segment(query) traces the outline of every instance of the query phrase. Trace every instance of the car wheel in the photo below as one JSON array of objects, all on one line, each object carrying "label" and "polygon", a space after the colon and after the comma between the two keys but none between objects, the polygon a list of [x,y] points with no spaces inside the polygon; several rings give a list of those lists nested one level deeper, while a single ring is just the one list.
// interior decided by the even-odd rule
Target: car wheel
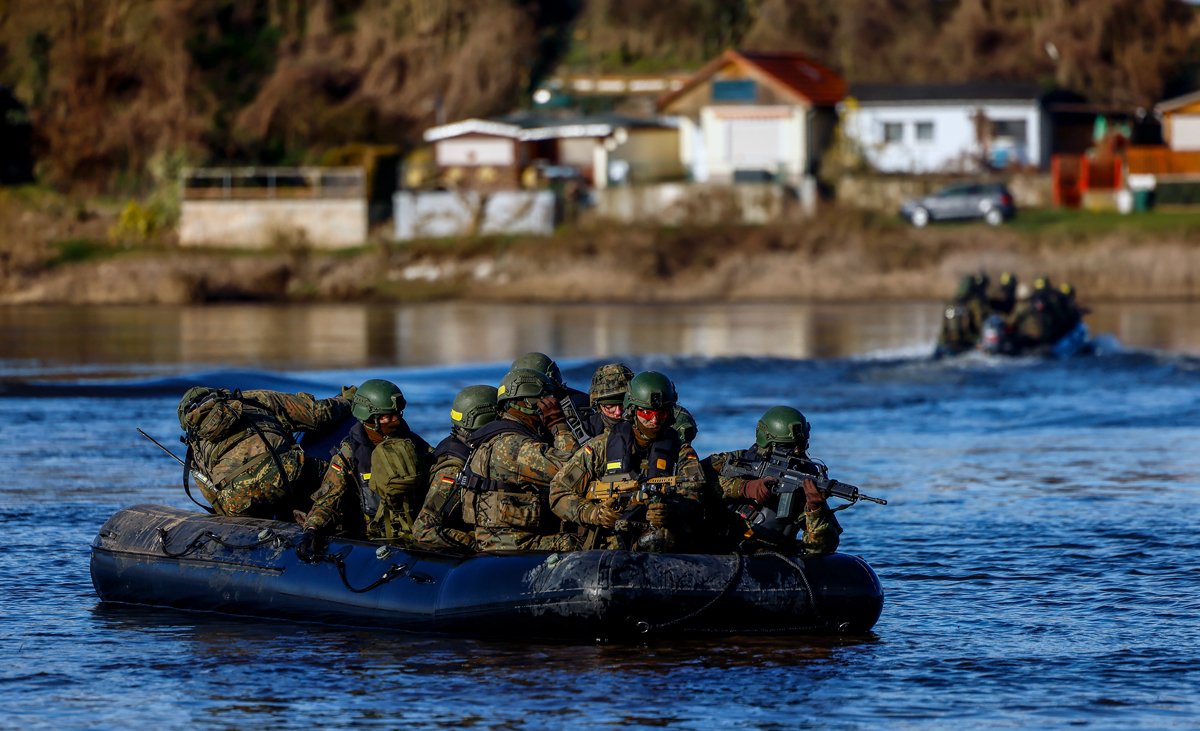
[{"label": "car wheel", "polygon": [[919,228],[925,227],[930,222],[930,216],[928,211],[922,207],[918,207],[912,211],[910,218],[912,225]]},{"label": "car wheel", "polygon": [[1004,219],[1003,212],[997,208],[991,208],[984,214],[984,220],[990,225],[997,226],[1003,223]]}]

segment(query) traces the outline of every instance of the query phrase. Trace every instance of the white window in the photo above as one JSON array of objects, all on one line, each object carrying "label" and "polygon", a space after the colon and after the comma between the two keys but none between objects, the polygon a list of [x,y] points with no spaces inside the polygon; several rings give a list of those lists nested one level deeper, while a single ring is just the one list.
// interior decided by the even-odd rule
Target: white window
[{"label": "white window", "polygon": [[901,142],[903,138],[903,125],[898,122],[887,122],[883,124],[883,138],[885,143]]},{"label": "white window", "polygon": [[931,121],[919,121],[915,123],[915,136],[916,140],[924,142],[931,142],[934,138],[934,123]]}]

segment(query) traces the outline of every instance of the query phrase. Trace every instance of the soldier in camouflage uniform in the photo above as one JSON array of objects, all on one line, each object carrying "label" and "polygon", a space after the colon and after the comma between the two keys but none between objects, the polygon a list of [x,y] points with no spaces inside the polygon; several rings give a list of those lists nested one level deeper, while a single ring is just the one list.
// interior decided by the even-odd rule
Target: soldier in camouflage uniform
[{"label": "soldier in camouflage uniform", "polygon": [[623,418],[577,451],[550,484],[550,506],[562,520],[590,528],[583,547],[652,551],[685,551],[694,543],[701,516],[700,495],[706,481],[694,450],[670,427],[677,399],[673,383],[661,373],[647,371],[632,378],[623,399]]},{"label": "soldier in camouflage uniform", "polygon": [[393,382],[371,378],[359,386],[351,401],[351,413],[357,421],[335,452],[319,488],[313,496],[313,507],[306,517],[299,549],[302,555],[313,553],[319,536],[334,534],[354,538],[404,542],[412,540],[412,521],[424,499],[427,488],[431,449],[427,442],[410,429],[403,417],[406,402],[400,388]]},{"label": "soldier in camouflage uniform", "polygon": [[[806,454],[811,427],[801,412],[788,406],[777,406],[767,410],[757,424],[755,445],[746,450],[711,455],[702,462],[711,487],[717,488],[729,507],[746,506],[753,508],[765,506],[773,509],[778,499],[771,490],[775,483],[774,478],[757,478],[752,475],[732,476],[722,474],[723,467],[732,459],[754,462],[763,455],[781,452],[800,459],[810,467],[800,470],[818,476],[824,476],[824,465],[808,458]],[[803,484],[805,503],[802,525],[797,525],[796,538],[781,542],[782,536],[760,540],[743,541],[750,527],[743,515],[750,511],[735,512],[727,508],[709,517],[715,525],[715,551],[723,552],[737,548],[753,550],[763,548],[808,556],[826,555],[837,550],[842,529],[813,480],[805,480]]]},{"label": "soldier in camouflage uniform", "polygon": [[594,371],[589,390],[589,407],[585,420],[585,426],[590,436],[597,436],[621,420],[623,415],[623,402],[630,381],[634,375],[631,369],[622,363],[612,363],[600,366]]},{"label": "soldier in camouflage uniform", "polygon": [[[434,448],[429,490],[425,502],[414,523],[414,538],[419,542],[430,547],[472,552],[476,550],[474,527],[463,519],[463,489],[455,482],[470,453],[466,440],[479,428],[497,419],[497,388],[486,384],[466,387],[455,397],[450,411],[452,432]],[[472,500],[475,493],[467,493]]]},{"label": "soldier in camouflage uniform", "polygon": [[200,483],[201,491],[218,515],[238,516],[292,520],[293,510],[307,508],[310,494],[319,482],[326,463],[306,456],[293,437],[296,432],[317,431],[334,425],[348,416],[353,389],[345,389],[342,396],[318,400],[307,393],[291,394],[265,390],[236,391],[198,386],[188,390],[179,403],[178,416],[188,447],[187,461],[209,480],[209,484]]},{"label": "soldier in camouflage uniform", "polygon": [[565,533],[546,503],[549,482],[578,446],[557,401],[551,394],[553,386],[542,372],[530,369],[513,369],[505,376],[497,392],[500,418],[477,429],[467,441],[472,451],[459,478],[464,488],[477,494],[464,500],[464,520],[475,525],[475,537],[479,551],[520,550],[571,550],[578,546],[576,535]]},{"label": "soldier in camouflage uniform", "polygon": [[[584,419],[584,425],[589,437],[596,436],[623,419],[624,398],[634,374],[630,368],[622,363],[611,363],[599,367],[594,371],[589,392],[589,408]],[[692,443],[697,433],[696,422],[688,410],[676,402],[673,408],[674,412],[671,424],[684,443]]]},{"label": "soldier in camouflage uniform", "polygon": [[515,359],[509,370],[526,368],[542,372],[551,384],[550,396],[553,395],[562,411],[568,427],[572,430],[577,442],[581,443],[592,435],[587,429],[588,412],[590,411],[588,394],[571,387],[565,383],[560,368],[552,358],[540,352],[529,352]]}]

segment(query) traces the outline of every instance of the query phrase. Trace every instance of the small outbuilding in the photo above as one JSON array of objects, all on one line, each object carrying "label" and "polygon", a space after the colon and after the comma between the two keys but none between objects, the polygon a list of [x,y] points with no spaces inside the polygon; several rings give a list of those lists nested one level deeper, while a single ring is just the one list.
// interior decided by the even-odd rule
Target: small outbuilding
[{"label": "small outbuilding", "polygon": [[613,114],[591,115],[553,115],[523,112],[493,119],[472,118],[427,129],[423,138],[432,145],[438,176],[443,185],[471,189],[498,190],[534,187],[540,179],[578,179],[581,183],[601,189],[616,183],[657,181],[682,175],[677,155],[679,135],[673,119],[643,118]]}]

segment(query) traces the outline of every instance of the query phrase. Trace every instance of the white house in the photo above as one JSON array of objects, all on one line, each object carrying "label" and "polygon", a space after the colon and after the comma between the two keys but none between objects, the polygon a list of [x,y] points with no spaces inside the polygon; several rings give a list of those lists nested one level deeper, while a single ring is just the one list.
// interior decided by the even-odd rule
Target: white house
[{"label": "white house", "polygon": [[847,141],[856,146],[869,164],[880,172],[901,173],[974,172],[986,167],[1029,166],[1048,169],[1053,138],[1050,112],[1046,108],[1047,96],[1038,84],[1017,82],[977,82],[960,84],[918,85],[855,85],[839,107],[843,133]]},{"label": "white house", "polygon": [[836,120],[835,105],[846,95],[846,82],[832,70],[800,53],[759,53],[729,49],[694,74],[678,89],[659,99],[659,112],[679,118],[680,157],[694,182],[729,182],[774,180],[796,184],[816,172],[822,153],[829,143]]}]

